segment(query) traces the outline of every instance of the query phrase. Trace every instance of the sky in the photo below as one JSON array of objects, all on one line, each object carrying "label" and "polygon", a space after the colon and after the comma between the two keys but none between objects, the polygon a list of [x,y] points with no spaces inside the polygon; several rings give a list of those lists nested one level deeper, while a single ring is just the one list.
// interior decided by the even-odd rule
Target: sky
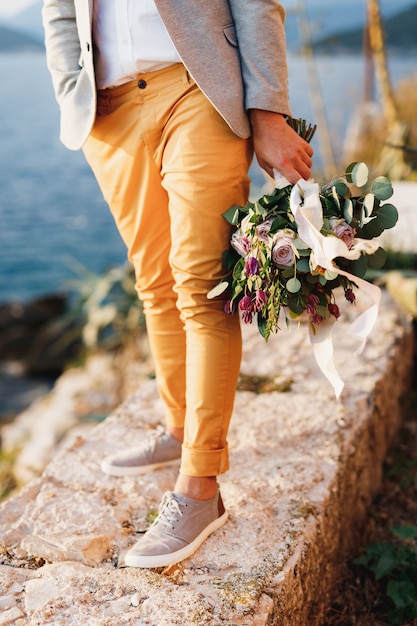
[{"label": "sky", "polygon": [[[7,19],[19,14],[20,12],[34,4],[38,0],[0,0],[0,19]],[[347,6],[343,0],[306,0],[306,4],[310,7],[324,9],[331,6],[334,9],[338,2],[343,6]],[[400,10],[406,6],[415,4],[417,0],[396,0],[397,9]],[[301,0],[281,0],[283,5],[287,8],[290,9],[297,5]],[[350,4],[352,8],[364,7],[366,0],[350,0]],[[381,0],[382,9],[392,7],[392,0]]]},{"label": "sky", "polygon": [[34,3],[35,0],[0,0],[0,17],[10,17],[20,12]]}]

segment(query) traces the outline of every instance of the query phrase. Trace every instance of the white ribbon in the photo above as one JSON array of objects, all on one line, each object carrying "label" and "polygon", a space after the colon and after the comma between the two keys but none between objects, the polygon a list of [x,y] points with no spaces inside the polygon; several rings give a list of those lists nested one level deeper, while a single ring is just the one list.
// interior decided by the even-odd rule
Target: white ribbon
[{"label": "white ribbon", "polygon": [[[355,245],[350,250],[340,238],[322,235],[320,231],[323,224],[323,216],[322,207],[319,196],[319,185],[301,179],[292,189],[290,199],[290,207],[297,223],[299,237],[312,251],[314,260],[316,264],[333,273],[343,275],[353,282],[372,299],[373,303],[368,309],[360,314],[348,329],[348,333],[360,342],[356,353],[360,353],[364,348],[366,340],[376,321],[378,314],[381,295],[381,290],[376,286],[335,266],[331,261],[336,257],[343,257],[349,259],[354,259],[358,258],[369,242],[363,243],[357,239]],[[320,369],[332,385],[337,398],[340,396],[344,385],[334,365],[332,335],[335,319],[330,316],[315,328],[315,332],[310,329],[310,336],[314,357]]]}]

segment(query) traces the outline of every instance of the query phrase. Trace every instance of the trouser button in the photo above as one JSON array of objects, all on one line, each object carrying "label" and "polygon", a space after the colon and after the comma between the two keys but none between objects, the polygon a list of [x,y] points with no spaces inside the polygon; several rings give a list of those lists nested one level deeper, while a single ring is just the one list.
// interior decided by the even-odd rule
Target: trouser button
[{"label": "trouser button", "polygon": [[145,89],[147,85],[146,81],[144,79],[140,79],[137,84],[139,89]]}]

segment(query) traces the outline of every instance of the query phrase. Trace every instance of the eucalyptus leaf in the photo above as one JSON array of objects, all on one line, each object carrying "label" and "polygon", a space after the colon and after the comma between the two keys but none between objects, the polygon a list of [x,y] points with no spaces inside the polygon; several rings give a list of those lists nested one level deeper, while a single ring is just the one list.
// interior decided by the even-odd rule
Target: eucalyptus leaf
[{"label": "eucalyptus leaf", "polygon": [[301,283],[295,276],[287,281],[286,286],[287,290],[291,293],[296,293],[300,291],[301,287]]},{"label": "eucalyptus leaf", "polygon": [[349,196],[349,189],[347,185],[343,182],[342,181],[338,181],[335,186],[337,194],[342,198],[345,198]]},{"label": "eucalyptus leaf", "polygon": [[360,206],[359,211],[358,209],[357,217],[359,224],[360,228],[362,228],[364,224],[365,214],[365,210],[363,206]]},{"label": "eucalyptus leaf", "polygon": [[381,269],[384,265],[386,261],[387,256],[386,252],[383,248],[379,247],[374,254],[366,256],[367,266],[372,269]]},{"label": "eucalyptus leaf", "polygon": [[288,267],[282,271],[282,276],[285,278],[289,278],[289,277],[293,276],[294,272],[292,265],[291,267]]},{"label": "eucalyptus leaf", "polygon": [[347,223],[350,224],[353,218],[353,204],[352,202],[348,197],[345,201],[344,205],[344,209],[343,211],[344,217]]},{"label": "eucalyptus leaf", "polygon": [[351,173],[351,177],[353,184],[359,187],[363,187],[368,182],[369,170],[366,164],[362,162],[354,163]]},{"label": "eucalyptus leaf", "polygon": [[367,266],[367,260],[365,255],[361,255],[358,260],[353,260],[350,265],[350,269],[351,273],[358,277],[363,278],[366,272]]},{"label": "eucalyptus leaf", "polygon": [[377,211],[378,222],[380,227],[384,229],[389,229],[395,226],[398,220],[398,212],[395,206],[389,203],[380,206]]},{"label": "eucalyptus leaf", "polygon": [[306,257],[302,257],[297,261],[296,265],[297,271],[299,271],[305,273],[309,272],[310,268],[309,259]]},{"label": "eucalyptus leaf", "polygon": [[375,218],[369,222],[365,224],[361,230],[361,237],[365,239],[370,239],[380,236],[384,230],[384,227],[380,224],[378,214]]},{"label": "eucalyptus leaf", "polygon": [[332,186],[332,195],[336,203],[338,208],[340,209],[340,203],[339,198],[337,192],[336,186]]},{"label": "eucalyptus leaf", "polygon": [[373,193],[368,193],[367,195],[366,193],[363,203],[363,205],[366,217],[370,216],[374,208],[375,204],[375,197]]},{"label": "eucalyptus leaf", "polygon": [[372,193],[374,194],[377,199],[382,200],[386,200],[393,195],[393,190],[392,186],[390,182],[387,178],[383,176],[378,176],[373,182],[371,188]]}]

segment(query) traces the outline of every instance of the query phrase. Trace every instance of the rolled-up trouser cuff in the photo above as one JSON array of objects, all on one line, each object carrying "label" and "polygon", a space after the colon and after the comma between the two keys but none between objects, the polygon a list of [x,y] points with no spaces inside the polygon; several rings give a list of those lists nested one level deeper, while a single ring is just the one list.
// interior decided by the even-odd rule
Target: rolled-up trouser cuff
[{"label": "rolled-up trouser cuff", "polygon": [[215,450],[200,450],[193,448],[189,448],[183,443],[182,450],[180,472],[185,475],[197,477],[214,476],[224,473],[229,469],[229,462],[228,447]]}]

